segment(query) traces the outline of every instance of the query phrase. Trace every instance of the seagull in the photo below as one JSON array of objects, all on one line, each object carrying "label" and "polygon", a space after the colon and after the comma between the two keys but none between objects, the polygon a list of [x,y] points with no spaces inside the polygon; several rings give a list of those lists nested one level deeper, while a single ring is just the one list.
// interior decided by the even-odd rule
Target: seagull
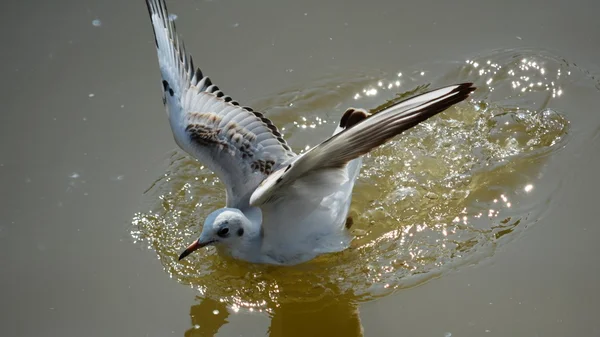
[{"label": "seagull", "polygon": [[461,83],[436,89],[394,104],[373,115],[361,109],[348,108],[343,114],[332,136],[316,146],[301,154],[294,153],[276,126],[261,113],[240,104],[227,95],[195,66],[171,20],[164,0],[146,0],[154,34],[162,83],[163,100],[175,141],[182,149],[211,169],[226,186],[226,207],[214,211],[206,217],[200,236],[180,254],[179,261],[196,250],[209,245],[215,246],[219,251],[236,259],[258,264],[293,265],[309,261],[322,254],[337,252],[347,249],[352,239],[347,227],[351,223],[347,217],[351,201],[352,191],[362,165],[361,156],[429,118],[466,99],[475,88],[472,83]]}]

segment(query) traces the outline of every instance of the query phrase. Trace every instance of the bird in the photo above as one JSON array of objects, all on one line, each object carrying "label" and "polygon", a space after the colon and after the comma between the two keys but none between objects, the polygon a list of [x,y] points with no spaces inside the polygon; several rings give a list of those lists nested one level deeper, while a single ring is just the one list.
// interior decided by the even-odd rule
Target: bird
[{"label": "bird", "polygon": [[215,210],[206,217],[199,238],[191,243],[179,256],[180,261],[198,249],[213,245],[219,252],[250,263],[289,266],[307,262],[323,254],[339,252],[349,248],[352,237],[346,227],[353,189],[362,165],[362,156],[407,130],[469,97],[475,89],[472,83],[462,83],[441,87],[401,101],[373,114],[362,109],[348,108],[342,115],[333,135],[319,144],[300,154],[294,153],[276,126],[262,113],[241,105],[225,93],[196,67],[176,30],[175,23],[170,19],[165,0],[146,0],[153,30],[161,78],[162,97],[174,139],[177,145],[216,174],[226,187],[225,207]]}]

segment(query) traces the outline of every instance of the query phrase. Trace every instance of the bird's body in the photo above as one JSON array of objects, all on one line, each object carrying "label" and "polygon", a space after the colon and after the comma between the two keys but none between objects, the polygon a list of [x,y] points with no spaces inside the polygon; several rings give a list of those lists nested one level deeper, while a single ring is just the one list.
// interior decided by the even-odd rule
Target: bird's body
[{"label": "bird's body", "polygon": [[347,109],[332,137],[300,155],[292,152],[275,125],[261,114],[239,104],[226,95],[194,66],[175,30],[174,22],[170,21],[164,0],[146,0],[154,32],[162,80],[163,98],[175,140],[179,146],[215,172],[226,186],[227,198],[226,207],[213,212],[206,219],[199,239],[186,249],[180,259],[202,246],[213,245],[235,258],[255,263],[290,265],[305,262],[321,254],[340,251],[348,247],[351,239],[345,227],[346,219],[351,202],[352,191],[361,167],[361,156],[395,136],[468,97],[474,89],[469,82],[440,88],[395,104],[372,116],[362,110]]}]

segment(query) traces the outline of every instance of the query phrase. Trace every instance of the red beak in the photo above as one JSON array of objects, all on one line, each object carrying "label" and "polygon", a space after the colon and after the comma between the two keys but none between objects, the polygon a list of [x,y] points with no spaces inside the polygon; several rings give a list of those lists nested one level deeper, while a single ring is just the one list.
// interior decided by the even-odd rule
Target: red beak
[{"label": "red beak", "polygon": [[214,243],[214,241],[202,242],[201,243],[198,239],[191,244],[183,251],[179,257],[179,260],[182,260],[193,252],[198,249]]}]

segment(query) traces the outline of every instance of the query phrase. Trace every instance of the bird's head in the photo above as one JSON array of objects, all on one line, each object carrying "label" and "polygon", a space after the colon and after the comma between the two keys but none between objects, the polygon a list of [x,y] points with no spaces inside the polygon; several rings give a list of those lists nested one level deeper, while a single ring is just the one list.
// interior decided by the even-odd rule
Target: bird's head
[{"label": "bird's head", "polygon": [[200,248],[211,245],[222,245],[230,249],[235,249],[235,247],[244,243],[245,236],[247,231],[250,226],[250,221],[240,210],[232,208],[223,208],[210,213],[205,221],[200,237],[186,248],[179,257],[179,260],[183,259],[194,251]]}]

